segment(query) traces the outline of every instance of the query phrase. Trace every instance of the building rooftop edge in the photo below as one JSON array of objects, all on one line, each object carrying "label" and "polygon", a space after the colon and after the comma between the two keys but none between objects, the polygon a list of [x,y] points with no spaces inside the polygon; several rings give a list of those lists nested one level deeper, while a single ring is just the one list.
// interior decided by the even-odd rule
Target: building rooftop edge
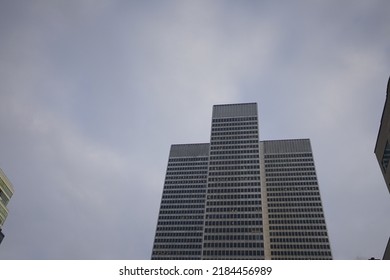
[{"label": "building rooftop edge", "polygon": [[261,140],[258,142],[269,142],[284,141],[289,141],[304,140],[309,140],[310,142],[310,138],[293,138],[289,139],[281,139],[271,140],[273,139],[269,140]]},{"label": "building rooftop edge", "polygon": [[214,107],[217,106],[230,106],[245,105],[257,105],[257,102],[246,102],[244,103],[231,103],[221,104],[217,104],[213,105]]},{"label": "building rooftop edge", "polygon": [[183,143],[181,144],[171,144],[171,146],[175,146],[186,145],[208,145],[211,143]]},{"label": "building rooftop edge", "polygon": [[[273,139],[261,140],[258,142],[269,142],[284,141],[288,141],[305,140],[309,140],[310,142],[310,138],[288,138],[286,139]],[[208,142],[205,142],[201,143],[179,143],[171,144],[171,146],[189,145],[210,145],[210,143]]]}]

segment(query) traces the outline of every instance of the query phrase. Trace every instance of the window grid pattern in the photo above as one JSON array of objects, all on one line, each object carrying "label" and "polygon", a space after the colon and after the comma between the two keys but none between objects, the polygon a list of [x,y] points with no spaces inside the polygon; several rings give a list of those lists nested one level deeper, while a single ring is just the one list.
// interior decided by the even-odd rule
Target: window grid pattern
[{"label": "window grid pattern", "polygon": [[203,259],[264,259],[262,227],[260,180],[258,123],[257,116],[218,117],[214,115],[212,122],[208,179],[205,210],[205,220],[203,242]]},{"label": "window grid pattern", "polygon": [[201,259],[203,229],[204,223],[204,212],[205,196],[208,167],[208,156],[196,156],[196,147],[191,147],[183,153],[191,152],[192,156],[181,156],[176,150],[170,153],[175,156],[169,158],[159,215],[152,255],[152,260],[182,260]]},{"label": "window grid pattern", "polygon": [[[254,102],[244,104],[216,105],[213,109],[210,144],[186,144],[172,145],[169,158],[152,253],[152,259],[157,260],[223,259],[332,259],[330,246],[311,147],[309,139],[301,139],[266,141],[259,142],[257,106]],[[382,162],[383,168],[388,168],[387,154]]]},{"label": "window grid pattern", "polygon": [[[265,153],[264,157],[267,188],[267,196],[271,257],[273,259],[332,259],[331,251],[320,195],[312,153],[308,152],[311,146],[306,146],[303,152],[296,151],[290,152],[283,148],[283,152],[278,153],[277,148],[277,143],[273,143],[272,153]],[[306,143],[300,143],[301,146]]]}]

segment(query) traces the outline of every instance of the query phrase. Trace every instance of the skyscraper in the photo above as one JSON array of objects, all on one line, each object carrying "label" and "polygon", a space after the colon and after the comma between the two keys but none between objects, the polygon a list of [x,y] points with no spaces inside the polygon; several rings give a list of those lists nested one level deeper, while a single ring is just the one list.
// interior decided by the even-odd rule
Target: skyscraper
[{"label": "skyscraper", "polygon": [[[387,84],[386,98],[383,111],[379,129],[376,143],[374,151],[382,173],[387,187],[390,193],[390,169],[389,165],[390,157],[390,96],[389,98],[390,90],[390,77]],[[390,237],[384,254],[383,259],[390,260]]]},{"label": "skyscraper", "polygon": [[0,243],[1,243],[4,237],[4,235],[2,231],[2,227],[8,215],[8,211],[7,207],[6,207],[9,201],[12,196],[14,191],[12,185],[6,176],[0,168]]},{"label": "skyscraper", "polygon": [[196,144],[172,145],[168,165],[152,254],[152,259],[331,259],[331,254],[314,165],[310,143],[308,139],[274,141],[259,141],[257,103],[218,105],[213,107],[210,144]]},{"label": "skyscraper", "polygon": [[376,143],[374,152],[377,158],[379,164],[387,187],[390,193],[390,170],[389,166],[390,156],[390,96],[389,98],[390,90],[390,77],[387,86],[387,90],[386,99],[383,111]]},{"label": "skyscraper", "polygon": [[263,211],[264,219],[267,224],[267,259],[327,259],[331,257],[330,247],[319,189],[311,147],[309,139],[295,139],[290,140],[262,141],[260,145],[262,184],[265,194]]}]

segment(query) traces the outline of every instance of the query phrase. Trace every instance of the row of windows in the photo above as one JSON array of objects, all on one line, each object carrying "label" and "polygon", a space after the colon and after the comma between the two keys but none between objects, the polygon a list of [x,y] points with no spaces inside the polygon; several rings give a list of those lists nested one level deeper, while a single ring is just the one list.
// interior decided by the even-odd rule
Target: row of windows
[{"label": "row of windows", "polygon": [[271,251],[271,255],[276,256],[329,256],[330,258],[331,254],[330,251],[299,251],[293,250],[295,251]]},{"label": "row of windows", "polygon": [[258,144],[253,145],[249,144],[245,144],[241,145],[212,145],[210,149],[211,150],[226,150],[243,149],[254,149],[252,148],[258,149]]},{"label": "row of windows", "polygon": [[320,207],[322,206],[321,203],[317,203],[313,202],[314,203],[269,203],[268,206],[270,208],[281,208],[298,207]]},{"label": "row of windows", "polygon": [[259,242],[216,242],[211,243],[205,242],[203,246],[205,248],[248,248],[263,248],[263,244]]},{"label": "row of windows", "polygon": [[[206,180],[207,178],[207,176],[203,175],[185,175],[183,176],[170,175],[166,176],[166,181],[173,180],[183,180],[181,179],[189,180],[202,179]],[[181,174],[183,174],[182,172]]]},{"label": "row of windows", "polygon": [[175,225],[203,225],[203,221],[201,220],[194,220],[190,219],[192,220],[179,220],[171,221],[173,220],[164,221],[162,220],[158,222],[158,226]]},{"label": "row of windows", "polygon": [[233,131],[250,130],[256,130],[258,129],[257,125],[253,126],[253,125],[246,126],[242,125],[236,126],[225,125],[221,126],[214,126],[213,124],[212,129],[212,131]]},{"label": "row of windows", "polygon": [[[221,165],[223,166],[234,165],[232,166],[237,165],[256,164],[259,164],[259,160],[247,160],[243,159],[245,160],[241,160],[225,161],[214,161],[210,162],[210,165]],[[259,165],[254,165],[258,168],[259,168]]]},{"label": "row of windows", "polygon": [[317,236],[328,236],[326,231],[285,231],[287,232],[279,231],[271,231],[270,234],[270,236],[310,236],[308,237]]},{"label": "row of windows", "polygon": [[260,234],[262,231],[262,229],[258,228],[245,228],[229,227],[225,228],[219,227],[214,227],[216,228],[210,227],[212,228],[205,228],[205,236],[212,233],[251,233]]},{"label": "row of windows", "polygon": [[291,186],[308,185],[317,185],[317,182],[315,181],[311,181],[307,182],[283,182],[271,183],[267,183],[267,186]]},{"label": "row of windows", "polygon": [[[201,253],[201,251],[199,250],[191,251],[193,250],[188,250],[188,252],[187,249],[183,251],[170,251],[172,250],[166,251],[161,251],[155,250],[153,251],[153,255],[169,255],[171,258],[168,259],[177,259],[176,256],[179,255],[183,256],[190,255],[200,255]],[[157,259],[156,257],[155,259]],[[172,257],[173,256],[175,257]]]},{"label": "row of windows", "polygon": [[195,169],[182,170],[176,169],[178,170],[167,170],[166,176],[183,175],[189,176],[190,175],[204,175],[200,177],[206,177],[208,173],[208,172],[207,168],[203,168],[203,170],[193,170]]},{"label": "row of windows", "polygon": [[198,166],[184,167],[169,167],[168,165],[167,171],[167,175],[170,172],[178,171],[187,172],[197,172],[206,171],[208,170],[208,166],[206,165],[202,166]]},{"label": "row of windows", "polygon": [[211,208],[206,208],[206,213],[217,212],[227,213],[229,212],[233,213],[238,212],[259,212],[261,211],[259,207],[209,207]]},{"label": "row of windows", "polygon": [[271,249],[283,249],[298,250],[296,249],[303,250],[307,249],[326,250],[330,250],[330,246],[325,244],[271,244]]},{"label": "row of windows", "polygon": [[267,197],[279,196],[283,197],[292,196],[319,196],[319,192],[308,192],[310,191],[304,192],[297,192],[288,190],[288,191],[270,192],[267,193]]},{"label": "row of windows", "polygon": [[188,193],[190,194],[172,194],[168,195],[164,193],[163,197],[162,198],[163,200],[168,199],[187,198],[185,199],[192,198],[205,198],[205,192],[204,192],[200,194]]},{"label": "row of windows", "polygon": [[211,160],[215,159],[215,156],[213,155],[229,155],[246,154],[257,154],[260,152],[257,150],[246,150],[240,149],[242,150],[222,150],[210,151],[210,155]]},{"label": "row of windows", "polygon": [[288,164],[282,161],[283,162],[281,162],[277,164],[272,164],[266,163],[266,169],[269,168],[279,168],[284,167],[282,168],[300,167],[304,167],[308,166],[314,169],[314,163],[302,162],[288,163]]},{"label": "row of windows", "polygon": [[[210,156],[210,162],[219,160],[223,160],[225,161],[231,159],[244,159],[246,160],[250,158],[259,158],[259,154],[249,154],[245,155],[236,155],[232,156],[232,155],[215,156]],[[221,162],[222,165],[226,164],[224,163],[226,162]]]},{"label": "row of windows", "polygon": [[213,127],[226,126],[239,126],[252,125],[256,125],[257,127],[257,121],[253,121],[247,122],[242,121],[238,122],[229,122],[217,123],[213,123],[212,125]]},{"label": "row of windows", "polygon": [[323,212],[322,208],[282,208],[272,209],[272,208],[267,210],[269,211],[267,212],[272,213],[292,213],[309,212],[307,213],[314,212],[318,212],[322,213]]},{"label": "row of windows", "polygon": [[255,140],[241,140],[235,141],[237,140],[234,140],[230,141],[211,141],[211,145],[224,145],[241,144],[248,144],[259,143],[259,141]]},{"label": "row of windows", "polygon": [[165,199],[161,201],[161,205],[166,205],[166,204],[170,205],[174,205],[189,204],[187,205],[194,204],[204,204],[205,200],[206,199],[186,199],[188,200],[180,199],[173,199],[165,200]]},{"label": "row of windows", "polygon": [[[207,177],[203,175],[187,175],[179,176],[167,175],[165,180],[165,184],[188,184],[201,183],[205,183]],[[315,181],[318,179],[315,177],[287,177],[269,178],[268,174],[266,180],[268,182],[281,181],[279,182],[292,181],[311,181],[311,180]],[[210,172],[210,176],[230,176],[249,175],[260,174],[260,171],[244,171],[242,172]],[[231,181],[252,180],[260,180],[260,177],[256,176],[256,177],[250,176],[252,177],[239,177],[217,178],[209,178],[209,181]],[[202,178],[204,180],[198,180]],[[182,174],[181,172],[177,174]]]},{"label": "row of windows", "polygon": [[261,200],[247,200],[239,201],[235,200],[225,201],[220,201],[216,200],[218,201],[207,201],[207,206],[230,206],[251,205],[255,205],[259,206],[261,204],[260,201]]},{"label": "row of windows", "polygon": [[203,229],[203,227],[199,226],[182,226],[172,227],[158,226],[157,229],[157,231],[202,231]]},{"label": "row of windows", "polygon": [[171,157],[168,162],[170,163],[173,162],[192,162],[196,161],[197,162],[204,161],[206,164],[208,160],[208,157],[179,157],[175,158]]},{"label": "row of windows", "polygon": [[267,171],[266,176],[267,177],[272,177],[289,176],[314,176],[317,174],[314,172],[292,172],[274,173],[268,173]]},{"label": "row of windows", "polygon": [[269,226],[270,230],[326,230],[326,226],[322,225],[285,225],[281,226]]},{"label": "row of windows", "polygon": [[258,134],[252,134],[250,135],[240,135],[222,136],[217,136],[211,135],[211,142],[216,141],[236,140],[251,139],[256,139],[256,142],[258,142]]},{"label": "row of windows", "polygon": [[168,169],[178,166],[185,166],[190,170],[192,170],[193,166],[206,166],[207,168],[208,162],[208,161],[204,162],[177,162],[173,163],[173,162],[168,163]]},{"label": "row of windows", "polygon": [[206,180],[171,180],[173,181],[169,180],[166,180],[165,183],[166,185],[173,184],[175,185],[180,184],[197,184],[201,183],[205,184],[206,182]]},{"label": "row of windows", "polygon": [[202,247],[202,245],[200,244],[192,244],[186,243],[188,244],[156,244],[154,245],[154,249],[201,249]]},{"label": "row of windows", "polygon": [[226,220],[219,220],[215,221],[206,221],[205,226],[253,226],[260,225],[262,224],[260,220],[230,220],[232,221]]},{"label": "row of windows", "polygon": [[329,257],[309,256],[304,256],[306,257],[272,257],[271,260],[333,260],[331,259],[333,258]]},{"label": "row of windows", "polygon": [[269,222],[269,224],[281,224],[285,225],[290,224],[325,224],[325,221],[322,219],[308,219],[292,220],[288,220],[270,219]]},{"label": "row of windows", "polygon": [[194,232],[196,231],[190,232],[171,232],[164,231],[160,232],[156,232],[156,237],[202,237],[203,233],[201,232]]},{"label": "row of windows", "polygon": [[299,187],[282,187],[274,188],[268,187],[267,189],[268,193],[273,192],[288,192],[293,191],[291,192],[304,191],[311,191],[315,190],[318,191],[318,187],[301,186]]},{"label": "row of windows", "polygon": [[257,121],[257,116],[252,116],[254,117],[250,117],[228,118],[213,118],[212,121],[213,125],[215,123],[237,122],[250,121]]},{"label": "row of windows", "polygon": [[260,191],[261,191],[259,187],[254,187],[256,188],[232,188],[210,189],[210,187],[207,191],[208,194],[215,193],[224,193],[222,194],[229,193],[260,193]]},{"label": "row of windows", "polygon": [[274,178],[270,178],[267,176],[266,180],[267,182],[280,181],[312,181],[316,180],[316,177],[284,177]]},{"label": "row of windows", "polygon": [[268,198],[267,201],[270,202],[275,202],[298,201],[320,201],[322,200],[318,197],[287,197],[279,198],[281,197],[278,197],[274,198]]},{"label": "row of windows", "polygon": [[232,176],[249,175],[259,175],[259,171],[257,170],[247,170],[243,171],[225,171],[211,172],[210,171],[209,176]]},{"label": "row of windows", "polygon": [[261,198],[260,193],[256,194],[240,194],[222,195],[209,195],[208,194],[207,199],[221,200],[226,199],[224,200],[235,199],[259,199]]},{"label": "row of windows", "polygon": [[[206,215],[206,219],[246,219],[261,218],[261,213],[238,213],[228,214],[224,213],[222,214],[210,214]],[[302,218],[324,218],[323,213],[295,213],[293,214],[269,214],[269,218],[271,219]],[[174,215],[170,216],[160,215],[158,220],[183,220],[188,219],[190,220],[203,219],[203,216],[199,216],[193,215],[193,211],[188,211],[188,216],[183,216],[183,212],[181,216]],[[278,210],[276,209],[270,209],[273,210]],[[317,212],[322,212],[321,210]],[[159,213],[162,214],[164,213]]]},{"label": "row of windows", "polygon": [[269,216],[267,216],[271,219],[280,218],[324,218],[324,215],[321,213],[308,213],[302,214],[298,213],[296,214],[269,214]]},{"label": "row of windows", "polygon": [[[200,256],[176,256],[172,257],[168,256],[154,256],[153,255],[152,260],[199,260],[201,259]],[[196,255],[200,255],[200,253]]]},{"label": "row of windows", "polygon": [[187,195],[182,194],[168,195],[164,194],[162,197],[163,201],[164,199],[168,199],[189,198],[204,198],[205,196],[205,192],[204,192],[201,194],[195,194],[191,192],[190,194],[185,194]]},{"label": "row of windows", "polygon": [[211,167],[209,168],[210,172],[212,170],[248,170],[252,169],[259,170],[259,165],[230,165],[226,166],[217,166]]},{"label": "row of windows", "polygon": [[245,241],[252,240],[262,240],[262,237],[264,236],[257,234],[254,235],[252,234],[248,235],[206,235],[204,238],[204,240],[218,241],[225,241],[233,240],[237,241],[241,240]]},{"label": "row of windows", "polygon": [[283,163],[290,162],[288,163],[299,162],[313,162],[313,159],[311,158],[288,158],[284,159],[275,159],[269,160],[271,159],[265,159],[265,164],[276,163]]},{"label": "row of windows", "polygon": [[261,250],[242,250],[244,251],[236,250],[207,250],[203,251],[203,253],[204,256],[215,256],[219,257],[224,256],[229,256],[234,257],[235,260],[236,258],[236,256],[246,256],[250,257],[251,256],[263,256],[264,254],[265,253]]},{"label": "row of windows", "polygon": [[181,216],[176,215],[174,216],[159,216],[159,220],[203,220],[204,216],[202,215],[179,215]]},{"label": "row of windows", "polygon": [[211,134],[213,137],[217,136],[238,135],[243,136],[247,138],[248,138],[247,135],[253,135],[253,134],[257,136],[258,132],[257,129],[253,130],[237,131],[219,132],[215,132],[215,129],[213,129],[211,133]]},{"label": "row of windows", "polygon": [[261,219],[262,217],[263,216],[259,213],[242,213],[238,214],[208,214],[206,215],[206,219]]},{"label": "row of windows", "polygon": [[156,238],[155,241],[155,243],[202,243],[202,238]]},{"label": "row of windows", "polygon": [[207,175],[189,175],[185,174],[183,175],[183,173],[178,173],[182,175],[183,176],[172,175],[167,175],[166,177],[166,181],[169,180],[182,180],[182,179],[186,180],[190,180],[201,179],[205,180],[207,179]]},{"label": "row of windows", "polygon": [[177,210],[179,209],[170,209],[166,210],[160,209],[159,215],[176,215],[193,214],[203,214],[204,212],[203,205],[202,208],[187,210],[183,209]]},{"label": "row of windows", "polygon": [[[185,184],[187,185],[179,184],[175,184],[169,185],[165,184],[164,189],[164,193],[166,189],[177,189],[179,190],[173,192],[185,191],[182,189],[197,189],[202,188],[200,189],[205,189],[206,185],[206,182],[201,182],[203,183],[202,185],[196,184]],[[205,190],[200,190],[203,191]]]},{"label": "row of windows", "polygon": [[265,158],[285,158],[302,157],[312,157],[312,153],[287,153],[283,154],[267,154],[266,153]]},{"label": "row of windows", "polygon": [[204,208],[204,204],[186,204],[182,205],[178,204],[179,205],[161,205],[160,209],[178,209],[183,208],[187,209],[194,208]]},{"label": "row of windows", "polygon": [[329,243],[329,242],[328,238],[317,238],[309,237],[307,238],[270,238],[270,241],[274,243],[308,243],[306,242],[315,243]]},{"label": "row of windows", "polygon": [[[257,192],[261,193],[260,185],[260,181],[247,181],[243,182],[224,182],[210,183],[208,184],[209,188],[207,189],[208,193],[232,193]],[[248,188],[243,188],[246,187]]]},{"label": "row of windows", "polygon": [[309,171],[315,171],[314,167],[299,167],[297,168],[267,168],[265,169],[266,173],[279,172],[292,172]]},{"label": "row of windows", "polygon": [[223,182],[240,181],[258,181],[260,180],[260,176],[247,176],[249,177],[244,176],[242,177],[209,177],[209,182]]}]

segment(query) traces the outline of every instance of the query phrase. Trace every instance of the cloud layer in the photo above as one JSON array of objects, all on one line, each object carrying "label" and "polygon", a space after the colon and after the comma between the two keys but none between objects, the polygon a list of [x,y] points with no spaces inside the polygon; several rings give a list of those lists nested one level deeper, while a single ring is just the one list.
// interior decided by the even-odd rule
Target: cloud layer
[{"label": "cloud layer", "polygon": [[260,114],[262,139],[311,138],[334,257],[338,259],[381,257],[390,233],[388,218],[390,199],[373,152],[385,97],[390,57],[388,2],[370,1],[279,3],[263,1],[149,1],[135,2],[113,1],[36,1],[22,4],[15,1],[0,4],[0,35],[2,39],[0,50],[0,166],[14,184],[15,194],[9,205],[10,213],[4,227],[6,237],[1,245],[0,259],[146,259],[150,257],[169,149],[172,143],[208,142],[212,104],[258,101]]}]

